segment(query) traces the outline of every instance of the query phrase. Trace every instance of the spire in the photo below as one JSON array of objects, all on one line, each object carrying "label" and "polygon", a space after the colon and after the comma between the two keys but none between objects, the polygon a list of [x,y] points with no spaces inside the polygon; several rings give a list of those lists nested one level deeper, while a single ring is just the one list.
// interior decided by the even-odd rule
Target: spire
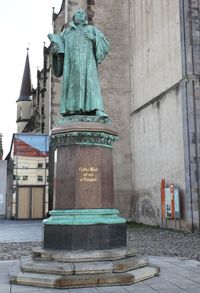
[{"label": "spire", "polygon": [[29,56],[28,52],[29,48],[27,48],[27,53],[25,65],[24,70],[22,81],[20,93],[19,97],[17,101],[30,101],[30,97],[32,93],[31,78],[30,71]]}]

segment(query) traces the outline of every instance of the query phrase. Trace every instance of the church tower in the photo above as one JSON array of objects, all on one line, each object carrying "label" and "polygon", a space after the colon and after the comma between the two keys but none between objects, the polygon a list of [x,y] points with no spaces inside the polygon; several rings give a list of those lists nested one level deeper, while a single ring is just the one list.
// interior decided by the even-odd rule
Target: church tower
[{"label": "church tower", "polygon": [[31,117],[31,101],[32,89],[31,82],[30,67],[28,50],[27,48],[27,53],[24,70],[21,87],[20,94],[18,100],[16,101],[17,105],[17,132],[23,132],[24,129],[26,125],[29,121]]}]

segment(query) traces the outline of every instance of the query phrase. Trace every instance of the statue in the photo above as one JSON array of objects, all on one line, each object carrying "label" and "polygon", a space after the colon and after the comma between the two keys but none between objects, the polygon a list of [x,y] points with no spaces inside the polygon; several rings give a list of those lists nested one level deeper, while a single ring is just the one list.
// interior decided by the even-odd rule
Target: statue
[{"label": "statue", "polygon": [[63,75],[60,108],[60,112],[62,116],[77,115],[93,115],[103,117],[108,117],[104,111],[103,100],[101,94],[100,85],[98,75],[98,64],[101,63],[108,53],[109,49],[109,42],[102,32],[92,25],[88,25],[87,16],[84,10],[78,9],[75,13],[71,22],[70,22],[68,27],[63,30],[60,35],[50,34],[48,36],[51,42],[51,48],[53,68],[54,73],[57,78]]}]

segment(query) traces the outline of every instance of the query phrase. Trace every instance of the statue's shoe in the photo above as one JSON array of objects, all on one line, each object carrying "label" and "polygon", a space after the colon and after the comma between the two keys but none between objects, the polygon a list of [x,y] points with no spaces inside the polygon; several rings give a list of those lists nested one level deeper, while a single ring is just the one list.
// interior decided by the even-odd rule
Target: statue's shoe
[{"label": "statue's shoe", "polygon": [[96,110],[96,116],[103,117],[108,117],[108,116],[105,112],[100,110]]}]

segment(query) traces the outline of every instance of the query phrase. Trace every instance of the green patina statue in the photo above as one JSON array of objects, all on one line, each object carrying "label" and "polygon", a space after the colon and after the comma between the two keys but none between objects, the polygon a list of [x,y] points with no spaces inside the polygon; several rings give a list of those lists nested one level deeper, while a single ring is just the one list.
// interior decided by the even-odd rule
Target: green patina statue
[{"label": "green patina statue", "polygon": [[65,28],[60,35],[50,34],[48,36],[51,42],[51,47],[54,74],[57,77],[63,76],[61,96],[60,112],[62,116],[77,115],[93,115],[103,117],[107,117],[107,114],[104,112],[103,101],[101,94],[100,85],[98,75],[98,64],[101,63],[108,53],[109,49],[109,42],[102,32],[92,25],[88,25],[87,17],[84,10],[78,9],[75,13],[69,27]]}]

